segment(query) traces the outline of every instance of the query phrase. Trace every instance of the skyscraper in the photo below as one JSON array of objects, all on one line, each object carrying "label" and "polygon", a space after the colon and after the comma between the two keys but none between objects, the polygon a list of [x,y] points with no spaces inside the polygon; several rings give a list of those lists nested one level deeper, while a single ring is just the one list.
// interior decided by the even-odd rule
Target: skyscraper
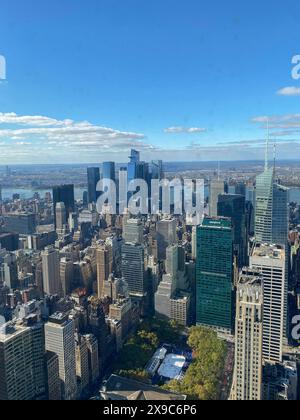
[{"label": "skyscraper", "polygon": [[218,198],[220,194],[224,194],[225,189],[225,185],[224,181],[218,180],[213,180],[210,182],[209,199],[209,212],[211,217],[217,217],[218,213]]},{"label": "skyscraper", "polygon": [[286,267],[285,254],[285,250],[283,246],[279,245],[272,245],[256,243],[251,253],[250,260],[250,264],[251,268],[259,270],[262,274],[263,280],[263,296],[264,300],[263,319],[263,357],[265,362],[282,362],[283,340],[285,332],[285,327],[287,316],[287,287],[285,271]]},{"label": "skyscraper", "polygon": [[196,296],[196,316],[197,324],[207,326],[230,334],[233,330],[234,306],[233,279],[233,230],[231,220],[227,218],[217,218],[205,217],[201,226],[197,227],[197,243],[196,276],[197,289]]},{"label": "skyscraper", "polygon": [[166,251],[167,247],[176,243],[177,242],[176,231],[176,219],[169,217],[171,218],[165,218],[157,222],[157,231],[156,238],[157,236],[158,258],[160,260],[166,260]]},{"label": "skyscraper", "polygon": [[77,391],[76,372],[75,345],[75,340],[74,333],[75,335],[74,322],[69,320],[67,315],[60,313],[56,313],[49,318],[49,322],[45,324],[45,342],[46,350],[54,353],[58,356],[59,362],[59,372],[62,388],[62,396],[64,400],[72,400],[76,398]]},{"label": "skyscraper", "polygon": [[65,185],[57,186],[53,187],[53,209],[55,221],[55,228],[56,226],[56,207],[57,203],[61,203],[62,201],[65,205],[66,213],[66,218],[68,221],[69,215],[69,214],[74,212],[75,210],[74,188],[74,184],[68,184],[70,185]]},{"label": "skyscraper", "polygon": [[256,181],[256,194],[255,217],[255,237],[256,241],[261,242],[272,243],[272,223],[273,201],[273,168],[269,168],[267,167],[263,173],[257,176]]},{"label": "skyscraper", "polygon": [[263,325],[263,282],[262,277],[259,271],[244,269],[241,274],[237,288],[236,321],[235,365],[233,385],[233,394],[232,399],[237,400],[261,400],[262,396],[262,347]]},{"label": "skyscraper", "polygon": [[88,187],[88,203],[95,203],[97,202],[98,194],[96,190],[97,189],[97,185],[100,179],[100,169],[96,167],[92,167],[87,169]]},{"label": "skyscraper", "polygon": [[144,265],[144,249],[142,245],[126,243],[122,245],[122,275],[128,285],[128,290],[130,294],[136,295],[143,295],[146,291],[146,279]]},{"label": "skyscraper", "polygon": [[45,248],[45,249],[41,254],[42,258],[43,278],[43,285],[44,293],[48,295],[56,295],[56,294],[60,295],[62,291],[61,288],[60,276],[59,253],[54,247],[50,246]]},{"label": "skyscraper", "polygon": [[66,210],[65,205],[62,201],[61,203],[57,203],[56,206],[55,212],[56,228],[59,230],[63,230],[67,222],[66,215]]},{"label": "skyscraper", "polygon": [[140,161],[140,153],[137,151],[133,149],[132,148],[129,158],[130,160],[127,166],[128,176],[128,183],[133,180],[137,178],[137,166]]},{"label": "skyscraper", "polygon": [[231,218],[233,226],[234,238],[234,250],[237,256],[238,265],[241,269],[246,263],[247,247],[246,222],[246,216],[245,197],[241,195],[229,194],[221,194],[218,198],[218,216],[227,217]]},{"label": "skyscraper", "polygon": [[150,166],[151,179],[157,179],[161,180],[163,177],[163,164],[162,160],[152,160]]},{"label": "skyscraper", "polygon": [[131,243],[142,244],[143,242],[143,225],[140,219],[129,219],[124,223],[123,232],[123,238],[126,243]]},{"label": "skyscraper", "polygon": [[110,274],[112,274],[113,268],[113,260],[112,249],[110,245],[103,244],[97,248],[96,252],[97,272],[97,284],[98,298],[100,299],[105,296],[105,284],[109,279]]},{"label": "skyscraper", "polygon": [[103,162],[102,167],[102,178],[105,179],[109,179],[113,181],[117,180],[116,179],[115,174],[115,162]]},{"label": "skyscraper", "polygon": [[273,200],[272,223],[272,243],[279,244],[287,246],[288,238],[288,222],[289,218],[288,209],[288,195],[289,189],[274,182],[273,189]]},{"label": "skyscraper", "polygon": [[255,208],[255,238],[257,242],[273,243],[283,245],[287,248],[288,222],[288,188],[282,186],[275,182],[275,167],[270,167],[268,163],[268,153],[269,139],[267,139],[266,145],[265,168],[263,173],[257,176],[256,181],[256,188],[255,195],[256,199]]}]

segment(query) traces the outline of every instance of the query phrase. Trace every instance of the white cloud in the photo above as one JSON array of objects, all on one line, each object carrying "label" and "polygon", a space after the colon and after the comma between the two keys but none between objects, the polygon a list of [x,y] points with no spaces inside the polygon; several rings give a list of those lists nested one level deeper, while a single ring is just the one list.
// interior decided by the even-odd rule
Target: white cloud
[{"label": "white cloud", "polygon": [[281,96],[300,96],[300,87],[285,87],[277,91],[277,94]]},{"label": "white cloud", "polygon": [[0,139],[5,141],[10,145],[12,141],[19,148],[31,144],[33,149],[38,146],[40,155],[47,146],[54,146],[54,152],[62,154],[65,149],[69,154],[71,150],[78,152],[78,149],[91,153],[114,152],[123,152],[127,154],[129,149],[133,147],[137,147],[141,150],[153,149],[153,146],[146,143],[144,134],[134,132],[122,131],[107,127],[92,124],[88,121],[76,122],[70,119],[60,120],[43,116],[29,116],[18,115],[14,113],[0,113]]},{"label": "white cloud", "polygon": [[178,134],[183,133],[187,134],[200,133],[206,132],[206,130],[205,128],[193,127],[189,127],[176,126],[172,127],[169,127],[164,129],[165,134],[166,133],[173,134]]},{"label": "white cloud", "polygon": [[271,136],[279,137],[284,136],[290,135],[294,135],[299,133],[300,125],[300,114],[296,113],[295,114],[291,114],[272,116],[259,116],[252,119],[252,122],[261,124],[261,128],[266,129],[269,122],[269,128],[272,130],[278,130],[276,131],[271,131]]}]

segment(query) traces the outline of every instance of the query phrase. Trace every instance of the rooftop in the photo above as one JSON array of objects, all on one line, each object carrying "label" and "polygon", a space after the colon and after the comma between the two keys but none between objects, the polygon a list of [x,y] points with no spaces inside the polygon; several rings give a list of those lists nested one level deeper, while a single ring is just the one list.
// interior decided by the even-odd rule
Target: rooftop
[{"label": "rooftop", "polygon": [[148,384],[126,378],[116,375],[111,375],[107,382],[104,385],[102,389],[102,393],[113,393],[115,399],[124,400],[153,400],[151,401],[160,400],[174,400],[172,401],[181,400],[186,400],[186,396],[178,394],[163,390],[161,388]]},{"label": "rooftop", "polygon": [[254,257],[259,257],[269,259],[283,260],[285,257],[285,251],[284,246],[280,245],[270,244],[260,243],[256,243],[253,247],[251,256]]},{"label": "rooftop", "polygon": [[203,220],[201,227],[207,228],[206,227],[210,228],[223,229],[231,229],[232,227],[231,219],[230,218],[222,217],[210,217],[206,216]]}]

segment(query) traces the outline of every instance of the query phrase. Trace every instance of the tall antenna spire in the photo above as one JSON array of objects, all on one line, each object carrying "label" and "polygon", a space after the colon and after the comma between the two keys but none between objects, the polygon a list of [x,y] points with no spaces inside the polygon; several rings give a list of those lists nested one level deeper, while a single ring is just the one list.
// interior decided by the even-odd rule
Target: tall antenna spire
[{"label": "tall antenna spire", "polygon": [[275,179],[276,167],[276,160],[277,148],[276,139],[274,140],[273,151],[273,155],[274,161],[273,165],[274,177]]},{"label": "tall antenna spire", "polygon": [[270,135],[269,124],[269,117],[267,120],[267,137],[266,141],[265,156],[265,170],[269,169],[268,168],[268,164],[269,146]]}]

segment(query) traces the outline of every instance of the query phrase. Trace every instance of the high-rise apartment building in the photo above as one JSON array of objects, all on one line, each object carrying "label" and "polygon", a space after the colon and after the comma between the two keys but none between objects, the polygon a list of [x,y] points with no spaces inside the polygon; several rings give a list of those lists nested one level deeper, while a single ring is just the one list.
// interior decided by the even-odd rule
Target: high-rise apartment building
[{"label": "high-rise apartment building", "polygon": [[31,400],[35,398],[34,362],[34,357],[32,343],[31,329],[20,325],[6,324],[0,330],[0,400]]}]

